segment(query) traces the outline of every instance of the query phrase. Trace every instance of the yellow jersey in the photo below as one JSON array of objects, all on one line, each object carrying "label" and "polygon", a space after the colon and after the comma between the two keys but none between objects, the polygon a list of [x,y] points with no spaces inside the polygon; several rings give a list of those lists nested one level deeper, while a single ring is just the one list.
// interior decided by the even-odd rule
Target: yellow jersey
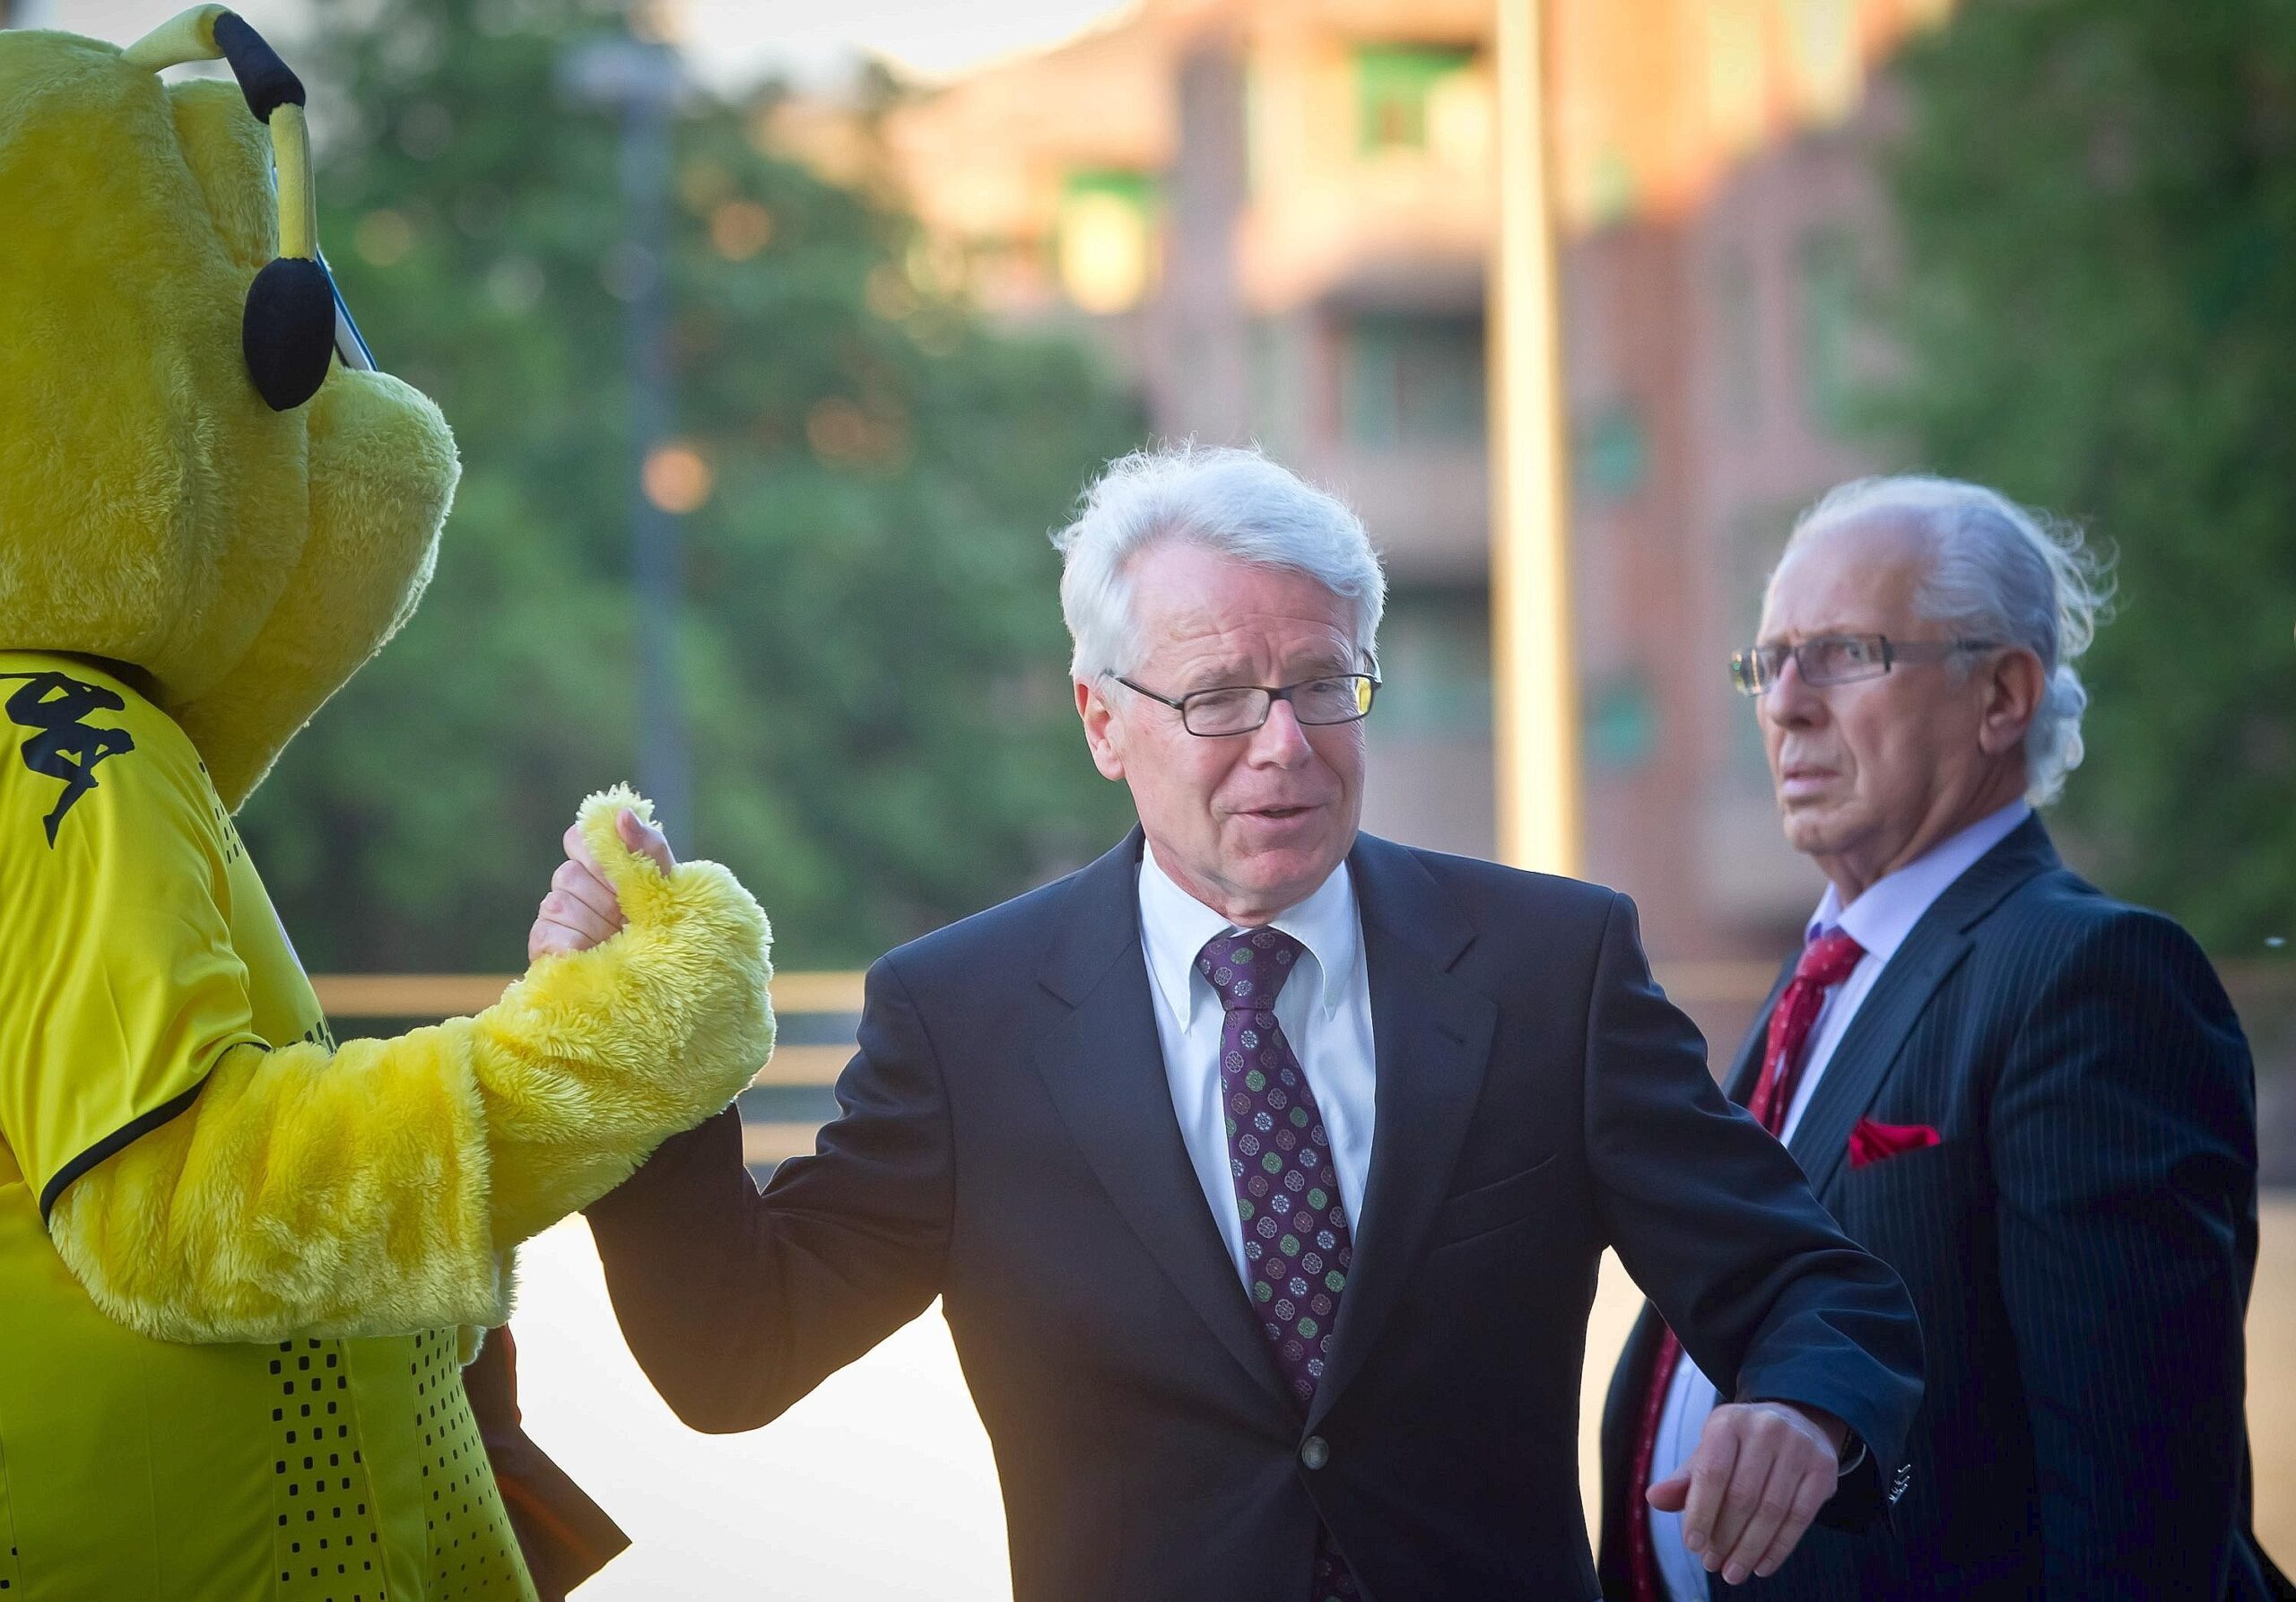
[{"label": "yellow jersey", "polygon": [[50,1246],[45,1219],[71,1181],[145,1132],[194,1111],[203,1080],[231,1047],[331,1040],[317,1000],[228,814],[184,733],[119,674],[85,657],[0,650],[0,1602],[532,1602],[533,1595],[461,1385],[454,1329],[391,1337],[196,1345],[145,1338],[100,1312]]}]

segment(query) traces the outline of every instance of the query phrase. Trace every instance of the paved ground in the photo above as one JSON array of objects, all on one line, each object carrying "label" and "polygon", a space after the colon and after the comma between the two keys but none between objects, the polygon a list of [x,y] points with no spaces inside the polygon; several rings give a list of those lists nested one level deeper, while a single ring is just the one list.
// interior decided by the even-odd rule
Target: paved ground
[{"label": "paved ground", "polygon": [[[741,1598],[804,1602],[997,1602],[1009,1595],[1002,1517],[987,1441],[966,1397],[944,1324],[932,1312],[822,1387],[770,1430],[744,1436],[705,1439],[683,1430],[645,1385],[617,1336],[585,1231],[575,1223],[551,1232],[526,1252],[518,1324],[526,1417],[534,1434],[622,1520],[638,1544],[578,1594],[579,1602],[711,1602]],[[2250,1319],[2250,1403],[2262,1539],[2286,1564],[2296,1556],[2296,1197],[2284,1193],[2266,1208],[2257,1285]],[[1610,1264],[1590,1331],[1585,1416],[1590,1432],[1611,1363],[1638,1304],[1630,1283]],[[1583,1448],[1586,1484],[1594,1484],[1592,1439]]]},{"label": "paved ground", "polygon": [[2296,1571],[2296,1196],[2283,1192],[2266,1205],[2263,1215],[2258,1272],[2248,1319],[2249,1420],[2257,1495],[2256,1519],[2260,1541],[2285,1570]]}]

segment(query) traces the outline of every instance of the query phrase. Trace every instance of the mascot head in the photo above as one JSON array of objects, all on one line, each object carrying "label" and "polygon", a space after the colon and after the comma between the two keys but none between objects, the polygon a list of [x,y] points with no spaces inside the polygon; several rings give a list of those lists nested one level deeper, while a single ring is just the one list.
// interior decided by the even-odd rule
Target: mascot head
[{"label": "mascot head", "polygon": [[[194,741],[227,805],[239,806],[293,735],[407,618],[427,580],[458,470],[450,433],[430,401],[368,363],[318,257],[301,85],[249,27],[221,5],[195,8],[126,50],[60,32],[0,31],[0,648],[83,653],[126,665]],[[227,60],[239,82],[162,83],[162,67],[214,57]]]}]

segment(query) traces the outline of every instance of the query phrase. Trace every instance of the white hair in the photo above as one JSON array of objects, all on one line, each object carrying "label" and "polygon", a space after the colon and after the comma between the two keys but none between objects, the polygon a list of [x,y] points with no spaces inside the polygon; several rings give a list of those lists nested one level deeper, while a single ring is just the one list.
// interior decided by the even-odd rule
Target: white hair
[{"label": "white hair", "polygon": [[1203,447],[1188,441],[1132,453],[1111,463],[1082,496],[1076,518],[1051,537],[1065,559],[1060,590],[1063,612],[1074,645],[1071,673],[1077,681],[1132,671],[1144,653],[1133,605],[1131,568],[1142,551],[1165,539],[1182,539],[1253,565],[1297,570],[1353,605],[1356,644],[1367,666],[1372,661],[1386,596],[1386,578],[1360,518],[1338,499],[1310,485],[1255,448]]},{"label": "white hair", "polygon": [[2089,697],[2074,666],[2109,614],[2113,588],[2110,559],[2090,549],[2078,525],[2018,504],[1993,490],[1970,483],[1920,474],[1856,480],[1831,490],[1796,520],[1786,553],[1819,531],[1855,523],[1887,523],[1913,529],[1930,544],[1930,564],[1916,590],[1916,611],[1961,638],[1990,640],[2032,652],[2043,667],[2047,687],[2024,737],[2029,800],[2037,806],[2055,801],[2084,753],[2080,722]]}]

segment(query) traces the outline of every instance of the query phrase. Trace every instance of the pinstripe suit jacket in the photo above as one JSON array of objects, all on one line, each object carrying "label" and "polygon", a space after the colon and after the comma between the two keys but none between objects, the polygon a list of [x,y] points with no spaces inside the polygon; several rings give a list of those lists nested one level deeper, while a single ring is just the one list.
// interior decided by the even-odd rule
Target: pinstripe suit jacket
[{"label": "pinstripe suit jacket", "polygon": [[[2170,919],[2112,901],[2061,866],[2039,820],[2031,819],[1971,867],[1935,902],[1883,971],[1840,1041],[1789,1145],[1822,1200],[1856,1240],[1898,1269],[1913,1293],[1924,1330],[1928,1385],[1906,1456],[1910,1483],[1890,1521],[1862,1538],[1816,1527],[1777,1577],[1714,1596],[1834,1602],[1843,1598],[2266,1598],[2282,1594],[2250,1532],[2242,1327],[2257,1249],[2253,1067],[2239,1022],[2198,946]],[[1658,1322],[1647,1307],[1615,1372],[1604,1426],[1605,1594],[1626,1597],[1622,1506],[1633,1417],[1646,1389]],[[1942,1143],[1856,1168],[1846,1160],[1851,1129],[1866,1118],[1936,1129]],[[1735,1100],[1752,1090],[1768,1006],[1725,1083]]]}]

